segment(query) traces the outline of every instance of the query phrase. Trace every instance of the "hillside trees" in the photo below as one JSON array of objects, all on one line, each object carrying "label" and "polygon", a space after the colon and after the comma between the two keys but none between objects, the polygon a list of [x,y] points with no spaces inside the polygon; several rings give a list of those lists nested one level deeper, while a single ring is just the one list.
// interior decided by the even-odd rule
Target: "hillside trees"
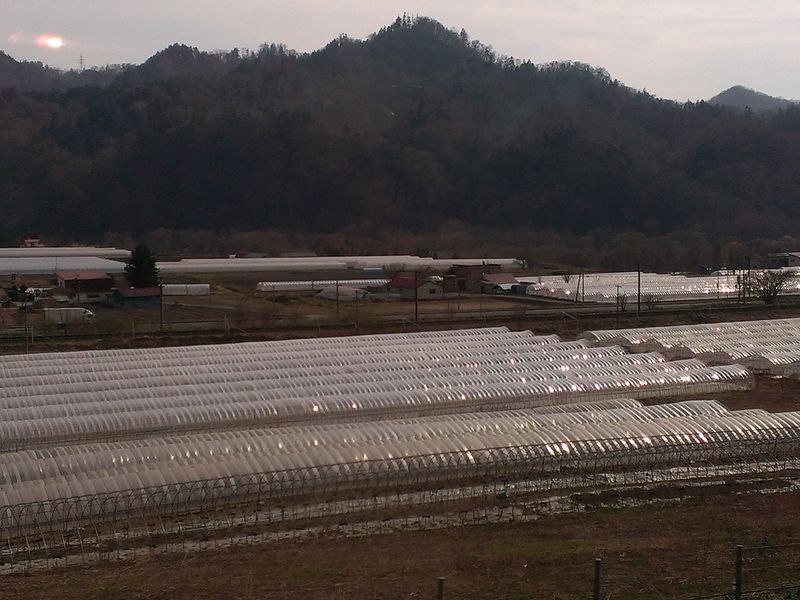
[{"label": "hillside trees", "polygon": [[122,71],[110,84],[43,93],[0,92],[0,236],[12,241],[32,229],[52,238],[98,239],[111,230],[139,239],[154,230],[276,230],[310,235],[352,231],[361,228],[433,232],[455,218],[469,227],[526,228],[532,237],[550,234],[593,238],[596,262],[624,262],[628,233],[666,240],[664,248],[647,254],[651,262],[691,264],[687,245],[696,255],[720,239],[791,235],[800,225],[795,203],[800,191],[800,111],[793,109],[771,116],[744,116],[702,103],[681,105],[626,88],[601,69],[577,63],[533,64],[495,55],[490,49],[431,20],[405,17],[364,41],[343,38],[310,55],[300,55],[275,44],[255,52],[209,56],[186,46],[172,46],[138,67]]}]

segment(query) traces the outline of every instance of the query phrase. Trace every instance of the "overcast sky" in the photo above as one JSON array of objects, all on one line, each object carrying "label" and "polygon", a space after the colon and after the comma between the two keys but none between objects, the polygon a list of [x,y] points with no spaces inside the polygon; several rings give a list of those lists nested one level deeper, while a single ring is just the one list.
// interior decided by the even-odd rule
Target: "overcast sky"
[{"label": "overcast sky", "polygon": [[[261,42],[281,42],[299,51],[315,50],[342,32],[361,39],[405,13],[434,17],[449,28],[466,29],[470,36],[494,47],[497,52],[532,61],[577,60],[606,68],[612,76],[628,85],[667,98],[681,100],[707,98],[732,85],[742,84],[776,96],[800,99],[800,2],[793,0],[411,0],[404,2],[383,0],[0,0],[0,48],[18,59],[37,60],[62,68],[77,68],[79,56],[84,55],[87,66],[126,62],[139,63],[175,41],[206,49],[256,48]],[[38,46],[47,39],[39,36],[63,37],[63,46],[56,48]]]}]

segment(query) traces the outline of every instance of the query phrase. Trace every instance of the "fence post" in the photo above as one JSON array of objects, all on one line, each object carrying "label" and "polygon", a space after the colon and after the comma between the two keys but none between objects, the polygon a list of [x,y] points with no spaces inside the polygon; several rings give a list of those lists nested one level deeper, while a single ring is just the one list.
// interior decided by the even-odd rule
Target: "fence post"
[{"label": "fence post", "polygon": [[737,545],[736,548],[735,571],[734,592],[734,600],[741,600],[743,592],[742,579],[743,545]]},{"label": "fence post", "polygon": [[601,583],[602,577],[602,558],[595,558],[594,563],[594,583],[593,600],[601,600],[602,594],[602,587]]},{"label": "fence post", "polygon": [[444,600],[444,591],[445,577],[437,577],[437,600]]}]

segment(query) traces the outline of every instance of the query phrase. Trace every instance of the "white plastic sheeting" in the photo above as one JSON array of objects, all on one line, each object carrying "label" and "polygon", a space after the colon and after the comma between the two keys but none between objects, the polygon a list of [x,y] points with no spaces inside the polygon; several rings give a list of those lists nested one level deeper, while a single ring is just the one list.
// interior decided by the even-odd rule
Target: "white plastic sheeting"
[{"label": "white plastic sheeting", "polygon": [[228,258],[186,259],[175,262],[159,262],[157,266],[162,273],[189,273],[283,271],[306,272],[315,271],[358,270],[388,267],[397,270],[419,270],[428,269],[438,271],[444,271],[456,265],[500,264],[504,269],[518,269],[522,264],[515,258],[484,258],[438,259],[407,255],[384,255],[382,256],[333,256],[323,257],[263,258]]},{"label": "white plastic sheeting", "polygon": [[[652,407],[631,407],[589,412],[551,414],[523,410],[346,424],[324,424],[285,428],[206,433],[49,448],[0,454],[0,507],[80,496],[87,497],[87,510],[99,510],[103,504],[95,499],[124,490],[147,489],[213,479],[226,480],[230,495],[237,493],[236,481],[241,477],[273,473],[284,494],[299,496],[318,487],[321,480],[332,477],[346,481],[351,473],[359,472],[358,485],[370,487],[372,479],[402,484],[404,478],[411,482],[422,465],[428,471],[454,472],[461,480],[482,472],[493,462],[522,469],[536,461],[553,461],[554,468],[562,461],[604,462],[605,468],[626,467],[631,456],[637,455],[639,464],[669,464],[679,458],[675,448],[703,447],[709,459],[725,462],[726,457],[741,458],[749,443],[775,439],[788,443],[800,442],[800,412],[772,414],[758,410],[729,412],[716,402],[696,402]],[[286,487],[278,474],[303,470],[302,478],[288,474]],[[129,497],[146,505],[146,491]]]},{"label": "white plastic sheeting", "polygon": [[757,370],[777,375],[796,377],[800,374],[800,319],[777,319],[697,325],[593,331],[584,333],[581,337],[598,344],[621,344],[635,351],[658,351],[674,358],[697,357],[712,364],[723,364],[738,363]]},{"label": "white plastic sheeting", "polygon": [[351,302],[362,299],[366,299],[370,297],[370,293],[363,289],[354,287],[340,286],[330,286],[322,289],[318,292],[317,297],[328,300]]},{"label": "white plastic sheeting", "polygon": [[74,272],[79,271],[98,271],[111,274],[120,274],[124,272],[125,263],[96,257],[70,256],[56,257],[39,256],[35,257],[20,257],[0,258],[0,275],[16,274],[21,275],[50,275],[60,271]]},{"label": "white plastic sheeting", "polygon": [[49,259],[57,257],[84,257],[95,258],[116,259],[125,261],[129,258],[131,253],[129,250],[106,247],[87,247],[78,246],[74,247],[62,247],[0,248],[0,258],[42,258]]},{"label": "white plastic sheeting", "polygon": [[211,289],[210,284],[198,283],[200,284],[164,284],[162,287],[162,292],[164,296],[207,296],[211,294]]},{"label": "white plastic sheeting", "polygon": [[10,449],[74,439],[108,438],[166,431],[214,429],[233,425],[284,424],[301,421],[364,420],[397,416],[554,405],[602,399],[668,397],[751,387],[749,371],[737,366],[709,367],[696,360],[666,362],[660,354],[628,354],[620,347],[586,348],[586,341],[560,342],[557,336],[535,336],[528,332],[511,332],[504,328],[483,329],[219,345],[8,356],[0,357],[0,447]]},{"label": "white plastic sheeting", "polygon": [[319,280],[297,281],[266,281],[257,283],[257,291],[266,292],[289,291],[319,291],[325,288],[334,287],[364,288],[380,287],[385,285],[391,280],[387,279],[344,279],[340,280]]},{"label": "white plastic sheeting", "polygon": [[[529,283],[525,294],[574,300],[601,303],[616,303],[617,293],[626,295],[629,302],[636,302],[638,294],[638,272],[615,272],[613,273],[592,273],[583,275],[583,281],[578,289],[580,278],[578,274],[572,274],[568,283],[563,276],[518,277],[520,282]],[[641,275],[641,289],[643,301],[649,296],[657,300],[687,300],[736,298],[739,291],[736,272],[726,272],[717,276],[692,276],[650,273],[643,273]],[[800,277],[795,281],[790,281],[786,286],[783,293],[800,293]]]}]

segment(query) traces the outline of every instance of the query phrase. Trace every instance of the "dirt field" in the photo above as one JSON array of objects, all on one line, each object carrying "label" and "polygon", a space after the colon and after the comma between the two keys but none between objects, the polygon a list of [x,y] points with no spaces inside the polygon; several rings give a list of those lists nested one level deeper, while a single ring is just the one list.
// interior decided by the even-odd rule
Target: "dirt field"
[{"label": "dirt field", "polygon": [[[143,558],[127,563],[115,562],[0,578],[0,595],[4,600],[44,598],[55,600],[145,599],[166,598],[177,600],[224,599],[382,599],[435,598],[436,576],[446,576],[446,599],[568,599],[590,598],[594,557],[603,557],[605,597],[636,600],[688,598],[695,595],[731,591],[735,543],[756,547],[800,542],[800,493],[742,494],[747,485],[732,485],[691,490],[671,485],[663,496],[682,497],[681,503],[666,502],[625,509],[601,508],[587,512],[546,517],[531,523],[474,526],[434,531],[398,533],[358,538],[325,537],[234,549]],[[776,550],[746,549],[745,590],[800,580],[796,564],[800,558],[800,546],[789,546]]]},{"label": "dirt field", "polygon": [[[270,323],[270,316],[297,310],[307,315],[311,311],[335,311],[335,306],[324,300],[301,300],[300,306],[290,301],[287,305],[253,295],[234,311],[232,301],[223,294],[215,295],[214,305],[203,307],[207,300],[200,298],[184,302],[168,303],[165,309],[166,331],[158,333],[158,307],[98,309],[97,325],[93,324],[78,330],[41,332],[37,330],[35,341],[29,348],[30,352],[89,349],[102,349],[214,343],[362,334],[405,332],[505,325],[514,330],[530,330],[537,334],[560,334],[566,341],[587,330],[721,322],[725,321],[800,317],[800,304],[787,303],[769,307],[757,304],[712,306],[690,310],[671,310],[661,307],[656,311],[638,316],[634,313],[592,315],[568,314],[520,317],[512,313],[504,317],[481,318],[480,312],[461,319],[456,311],[451,320],[416,324],[409,319],[392,323],[384,323],[362,319],[357,328],[355,319],[347,320],[349,314],[342,310],[344,323],[329,326],[321,320],[315,324],[298,322]],[[217,324],[214,330],[170,330],[170,323],[180,320],[204,320],[212,317]],[[0,336],[0,354],[20,353],[26,351],[22,338]],[[244,329],[237,326],[236,314],[261,315],[260,327]],[[414,302],[395,302],[399,314],[412,315]],[[155,324],[150,333],[130,322]],[[226,330],[221,326],[227,310],[231,326]],[[513,301],[498,298],[489,300],[513,306]],[[435,310],[435,302],[425,306],[425,310]],[[315,309],[309,302],[325,305]],[[473,299],[472,304],[489,307]],[[463,307],[469,306],[465,298]]]}]

